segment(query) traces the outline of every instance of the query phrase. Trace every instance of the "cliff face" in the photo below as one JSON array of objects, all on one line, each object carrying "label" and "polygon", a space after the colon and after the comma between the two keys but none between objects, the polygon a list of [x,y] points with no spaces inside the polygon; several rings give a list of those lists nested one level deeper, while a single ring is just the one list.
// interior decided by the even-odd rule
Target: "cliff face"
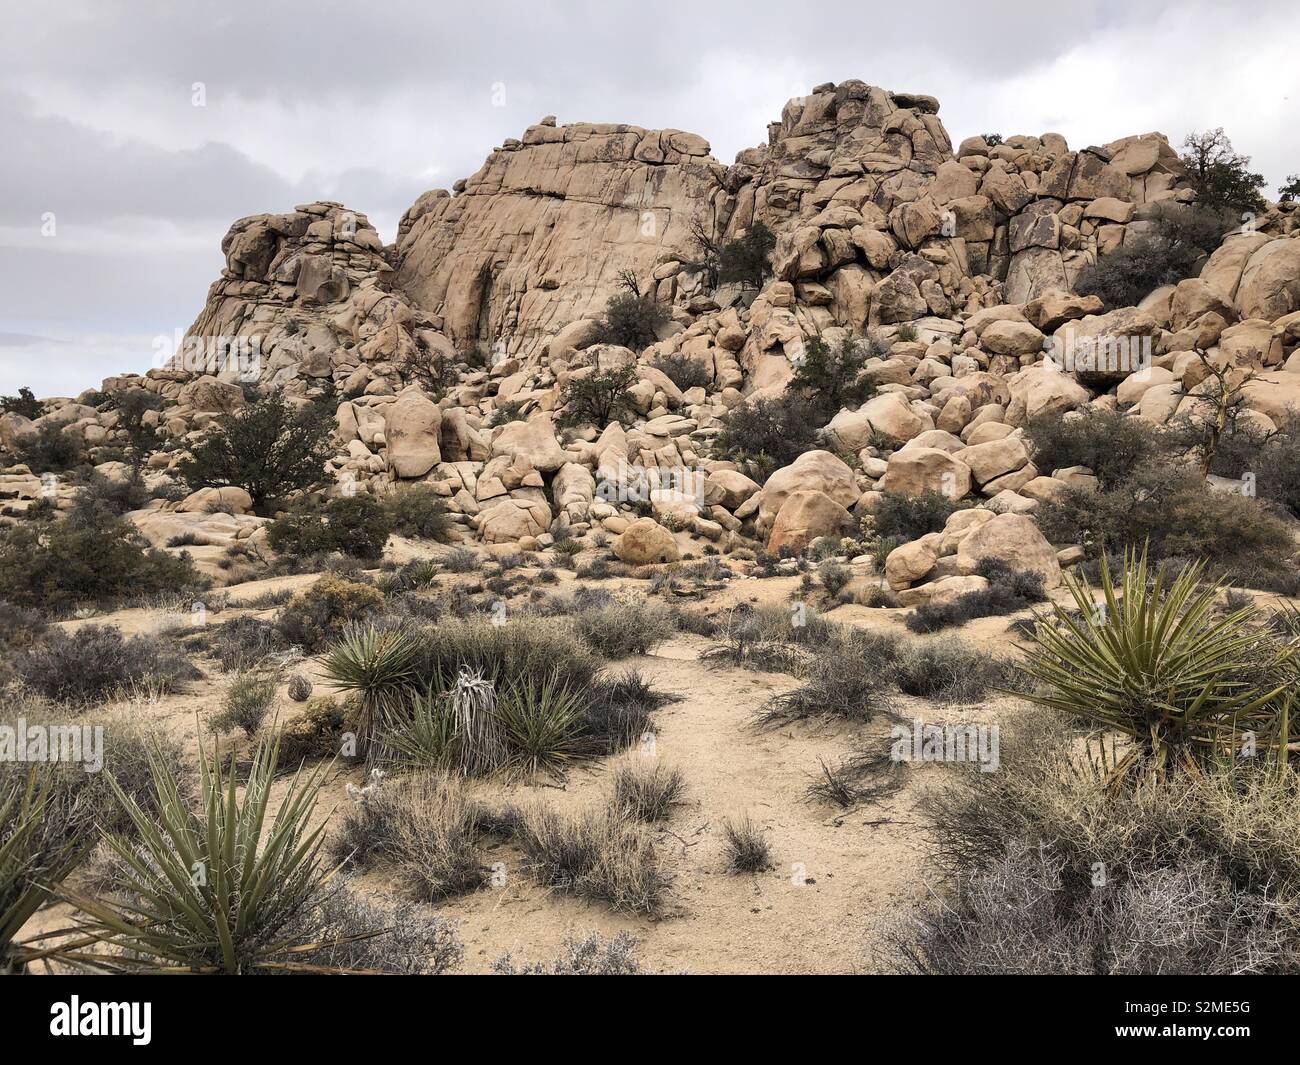
[{"label": "cliff face", "polygon": [[708,143],[698,136],[673,130],[653,131],[625,125],[539,125],[493,152],[479,172],[465,182],[454,197],[440,190],[423,195],[403,218],[396,247],[397,287],[411,302],[441,316],[444,331],[456,348],[487,348],[499,341],[510,354],[523,352],[571,321],[598,314],[619,286],[620,275],[627,270],[646,287],[664,279],[656,294],[666,303],[687,292],[657,268],[681,259],[690,245],[689,223],[697,217],[712,231],[727,211],[729,198],[722,187],[726,169],[708,155]]},{"label": "cliff face", "polygon": [[775,277],[795,285],[796,303],[774,329],[785,339],[740,358],[747,370],[808,333],[836,325],[857,329],[1033,299],[1052,289],[1069,289],[1081,268],[1143,229],[1152,202],[1184,197],[1175,153],[1158,133],[1073,152],[1058,134],[1012,138],[996,146],[971,137],[954,150],[933,98],[849,82],[825,85],[787,104],[763,146],[741,152],[730,168],[711,158],[707,142],[692,133],[606,124],[555,125],[549,117],[493,152],[474,177],[422,195],[401,220],[395,244],[385,249],[364,216],[328,202],[238,221],[223,242],[228,264],[191,332],[206,337],[260,333],[277,384],[294,374],[288,367],[306,360],[308,377],[334,375],[357,391],[380,379],[401,387],[391,368],[413,350],[541,359],[557,333],[598,315],[628,277],[686,321],[751,297],[732,291],[705,292],[692,230],[730,240],[760,219],[779,236],[772,260]]}]

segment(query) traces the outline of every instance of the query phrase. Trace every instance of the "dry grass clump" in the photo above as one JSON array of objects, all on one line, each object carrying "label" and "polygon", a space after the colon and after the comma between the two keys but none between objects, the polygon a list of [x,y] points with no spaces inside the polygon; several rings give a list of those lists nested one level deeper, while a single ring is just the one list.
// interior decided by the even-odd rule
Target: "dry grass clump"
[{"label": "dry grass clump", "polygon": [[668,883],[650,833],[641,825],[629,821],[608,810],[592,810],[569,816],[536,805],[518,813],[516,839],[523,852],[526,870],[538,883],[581,898],[604,902],[619,912],[655,916],[662,908]]},{"label": "dry grass clump", "polygon": [[329,848],[336,861],[350,860],[365,870],[382,861],[391,865],[407,889],[421,901],[434,901],[476,890],[486,882],[487,872],[479,854],[481,807],[470,799],[456,778],[427,772],[395,783],[383,783],[377,777],[364,793],[358,792]]},{"label": "dry grass clump", "polygon": [[881,737],[871,743],[862,745],[847,757],[832,766],[823,761],[819,762],[820,773],[807,790],[810,798],[847,809],[862,803],[875,801],[896,792],[904,782],[904,767],[890,757],[888,737]]},{"label": "dry grass clump", "polygon": [[228,687],[224,696],[222,710],[211,718],[209,725],[214,732],[225,732],[239,727],[247,736],[253,736],[261,727],[276,700],[277,678],[273,672],[250,670],[238,674]]},{"label": "dry grass clump", "polygon": [[753,874],[772,869],[774,865],[766,832],[752,821],[749,814],[727,819],[722,824],[725,861],[729,872],[737,874]]},{"label": "dry grass clump", "polygon": [[843,630],[809,655],[799,673],[802,683],[797,689],[771,697],[757,712],[757,723],[761,726],[776,726],[790,721],[834,717],[856,722],[862,722],[893,714],[897,702],[892,683],[899,641],[895,637],[856,630]]},{"label": "dry grass clump", "polygon": [[1002,738],[1000,772],[983,774],[968,766],[957,770],[948,786],[927,799],[938,847],[936,866],[953,879],[952,895],[923,911],[912,924],[889,935],[892,965],[907,971],[933,973],[1237,973],[1293,971],[1300,960],[1300,796],[1295,770],[1249,766],[1195,776],[1131,779],[1124,788],[1107,787],[1107,767],[1115,761],[1067,732],[1056,715],[1036,715]]},{"label": "dry grass clump", "polygon": [[648,654],[652,648],[674,634],[674,627],[670,612],[660,603],[643,600],[634,602],[610,597],[604,602],[580,604],[575,596],[575,608],[569,617],[580,639],[594,651],[609,659]]},{"label": "dry grass clump", "polygon": [[607,940],[595,933],[582,938],[567,938],[561,955],[547,962],[518,962],[509,954],[500,957],[493,963],[492,972],[498,975],[551,975],[584,976],[645,975],[666,975],[645,969],[635,957],[637,940],[626,932],[621,932]]},{"label": "dry grass clump", "polygon": [[653,823],[666,820],[673,806],[680,802],[685,789],[685,779],[678,769],[667,767],[655,760],[633,755],[616,768],[613,775],[613,805],[624,815],[638,821]]},{"label": "dry grass clump", "polygon": [[787,606],[741,606],[718,618],[719,643],[705,651],[700,657],[704,661],[766,671],[796,673],[810,651],[831,638],[837,626],[797,601]]}]

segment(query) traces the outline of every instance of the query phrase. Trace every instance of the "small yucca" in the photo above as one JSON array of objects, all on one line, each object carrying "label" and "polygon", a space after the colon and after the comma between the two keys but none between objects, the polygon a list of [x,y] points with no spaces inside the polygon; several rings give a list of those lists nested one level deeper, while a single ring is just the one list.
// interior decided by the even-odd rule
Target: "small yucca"
[{"label": "small yucca", "polygon": [[414,666],[420,646],[415,636],[401,629],[380,631],[372,625],[351,623],[324,657],[323,670],[338,690],[358,692],[362,697],[358,734],[367,739],[408,701],[414,689],[416,680]]}]

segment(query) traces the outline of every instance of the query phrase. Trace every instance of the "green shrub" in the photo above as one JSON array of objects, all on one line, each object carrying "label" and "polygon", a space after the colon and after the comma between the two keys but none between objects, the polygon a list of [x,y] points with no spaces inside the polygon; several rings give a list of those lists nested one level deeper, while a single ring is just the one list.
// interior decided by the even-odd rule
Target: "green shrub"
[{"label": "green shrub", "polygon": [[875,386],[870,380],[861,376],[868,356],[867,350],[854,338],[846,336],[837,349],[833,349],[819,335],[806,340],[802,357],[797,363],[789,388],[804,393],[813,406],[819,426],[825,424],[843,408],[856,409],[875,392]]},{"label": "green shrub", "polygon": [[1111,410],[1089,408],[1081,412],[1041,414],[1031,419],[1025,429],[1025,439],[1036,467],[1049,477],[1055,470],[1078,466],[1088,467],[1098,479],[1103,489],[1112,489],[1141,466],[1161,461],[1171,448],[1168,437],[1161,429],[1145,419],[1123,415]]},{"label": "green shrub", "polygon": [[383,595],[371,586],[355,582],[333,573],[325,573],[290,603],[276,619],[276,628],[287,641],[314,653],[340,634],[349,623],[363,620],[383,608]]},{"label": "green shrub", "polygon": [[651,362],[652,367],[661,371],[683,392],[696,387],[707,388],[713,383],[713,374],[710,366],[702,360],[681,352],[676,352],[658,358]]},{"label": "green shrub", "polygon": [[1203,208],[1228,212],[1235,216],[1244,211],[1261,212],[1266,205],[1258,190],[1266,184],[1264,176],[1249,171],[1250,157],[1237,154],[1221,127],[1201,133],[1191,132],[1185,139],[1182,146],[1185,150],[1181,158],[1196,194],[1196,204]]},{"label": "green shrub", "polygon": [[1152,291],[1162,285],[1175,283],[1194,274],[1204,260],[1221,242],[1234,219],[1199,205],[1161,204],[1155,207],[1156,232],[1127,238],[1121,247],[1081,270],[1075,282],[1075,291],[1082,295],[1098,295],[1108,309],[1136,305]]},{"label": "green shrub", "polygon": [[87,460],[84,441],[77,431],[65,432],[62,427],[44,422],[38,429],[19,438],[14,447],[16,461],[29,467],[34,474],[66,472],[83,466]]},{"label": "green shrub", "polygon": [[625,347],[639,353],[658,339],[658,332],[670,319],[669,313],[662,305],[630,292],[616,294],[608,301],[604,314],[597,326],[597,342]]},{"label": "green shrub", "polygon": [[635,366],[627,366],[604,370],[594,369],[588,373],[572,376],[561,390],[559,401],[563,411],[559,419],[560,425],[571,426],[591,425],[601,428],[613,421],[621,421],[635,411],[629,390],[638,380]]},{"label": "green shrub", "polygon": [[747,475],[762,483],[776,470],[790,464],[800,455],[816,448],[816,432],[821,423],[815,403],[803,393],[789,390],[780,397],[762,397],[750,399],[729,411],[719,419],[720,431],[715,441],[715,450],[718,455],[737,463]]},{"label": "green shrub", "polygon": [[24,386],[19,388],[17,396],[0,396],[0,414],[14,413],[29,419],[34,420],[43,416],[44,410],[40,401],[36,399],[31,388]]},{"label": "green shrub", "polygon": [[53,523],[46,531],[22,525],[0,533],[0,598],[22,606],[37,607],[58,613],[79,605],[114,607],[130,598],[198,589],[207,583],[194,569],[187,555],[176,557],[158,549],[148,548],[139,533],[126,522],[114,521],[94,528],[80,528],[66,522]]},{"label": "green shrub", "polygon": [[322,553],[337,552],[355,558],[372,561],[381,557],[392,527],[391,513],[384,504],[370,496],[357,495],[331,499],[320,512],[302,511],[291,513],[272,522],[267,527],[267,539],[270,546],[279,553],[300,558]]},{"label": "green shrub", "polygon": [[718,278],[723,283],[741,283],[760,288],[770,269],[769,257],[776,244],[776,237],[762,221],[756,221],[738,238],[721,245]]},{"label": "green shrub", "polygon": [[907,616],[905,624],[914,633],[930,633],[977,618],[1015,613],[1046,599],[1041,576],[1034,571],[1013,571],[1004,561],[988,557],[978,564],[975,574],[986,578],[990,582],[986,588],[964,594],[946,602],[924,604]]},{"label": "green shrub", "polygon": [[449,538],[453,526],[445,499],[430,485],[426,484],[401,485],[384,497],[383,502],[391,523],[392,531],[404,536],[446,542]]},{"label": "green shrub", "polygon": [[576,606],[570,617],[578,635],[590,648],[606,658],[617,659],[635,654],[640,655],[648,654],[652,648],[673,635],[674,627],[668,610],[660,604],[648,601],[625,601],[611,597],[606,601]]},{"label": "green shrub", "polygon": [[1035,516],[1045,536],[1054,543],[1079,543],[1093,556],[1145,547],[1153,561],[1175,558],[1206,559],[1213,573],[1238,575],[1238,579],[1255,579],[1289,569],[1295,548],[1288,526],[1257,501],[1237,494],[1213,492],[1197,475],[1168,466],[1142,466],[1111,491],[1097,491],[1087,487],[1071,486],[1041,505]]},{"label": "green shrub", "polygon": [[963,509],[962,504],[939,492],[928,489],[916,496],[890,491],[883,492],[871,514],[871,527],[874,534],[880,538],[909,542],[931,533],[942,531],[948,518],[958,510]]},{"label": "green shrub", "polygon": [[266,515],[290,495],[326,484],[325,462],[334,454],[332,438],[336,428],[334,396],[331,392],[295,411],[277,390],[245,408],[220,417],[205,436],[178,465],[178,473],[191,489],[231,486],[243,488],[251,496],[255,512]]}]

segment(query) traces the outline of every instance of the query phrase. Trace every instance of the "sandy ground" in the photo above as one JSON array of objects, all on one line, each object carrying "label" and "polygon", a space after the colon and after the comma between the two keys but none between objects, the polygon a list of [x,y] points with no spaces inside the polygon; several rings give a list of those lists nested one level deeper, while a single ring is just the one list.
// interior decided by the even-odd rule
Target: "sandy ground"
[{"label": "sandy ground", "polygon": [[[678,700],[657,711],[654,755],[637,752],[621,757],[656,757],[685,774],[686,798],[660,830],[658,843],[672,881],[666,913],[656,920],[628,918],[537,886],[516,870],[518,859],[508,843],[487,854],[487,864],[502,863],[505,882],[433,908],[456,923],[466,948],[464,972],[482,972],[506,952],[527,960],[550,959],[567,937],[627,930],[640,940],[639,957],[652,968],[701,973],[847,973],[879,970],[880,930],[906,917],[926,893],[926,826],[917,804],[923,789],[946,770],[942,765],[909,768],[904,788],[884,799],[846,811],[810,799],[805,792],[823,760],[832,764],[851,750],[856,733],[848,726],[793,725],[770,731],[753,728],[752,714],[770,695],[796,685],[791,676],[709,665],[697,658],[711,641],[685,634],[657,647],[653,654],[613,664],[617,668],[635,667]],[[202,663],[207,677],[182,693],[118,708],[156,721],[193,746],[209,715],[218,709],[227,679],[210,661]],[[564,809],[605,802],[610,761],[576,767],[562,783],[474,784],[486,802],[545,802]],[[747,814],[768,831],[776,868],[761,875],[727,873],[721,851],[721,823],[728,817]],[[741,602],[784,603],[798,587],[798,577],[732,581],[702,602],[677,601],[686,608],[722,613]],[[176,612],[141,608],[64,623],[67,628],[110,622],[130,634],[179,624]],[[207,620],[219,622],[246,610],[240,604],[277,589],[297,590],[316,578],[306,575],[254,582],[225,589],[226,606]],[[996,720],[1009,700],[958,711],[913,700],[903,713],[933,720]],[[902,631],[904,611],[842,606],[830,615],[842,624]],[[316,818],[339,815],[348,782],[362,782],[359,767],[340,767],[326,780]],[[1009,652],[1008,616],[978,620],[962,630],[961,637]],[[367,888],[392,898],[395,888],[381,869],[361,881]],[[28,931],[52,928],[66,916],[56,906],[35,917]],[[648,582],[620,579],[598,583],[615,591],[643,592]],[[311,661],[303,663],[319,694],[329,691]],[[571,576],[547,589],[562,594],[575,586]],[[281,698],[282,714],[296,713],[296,704]]]}]

